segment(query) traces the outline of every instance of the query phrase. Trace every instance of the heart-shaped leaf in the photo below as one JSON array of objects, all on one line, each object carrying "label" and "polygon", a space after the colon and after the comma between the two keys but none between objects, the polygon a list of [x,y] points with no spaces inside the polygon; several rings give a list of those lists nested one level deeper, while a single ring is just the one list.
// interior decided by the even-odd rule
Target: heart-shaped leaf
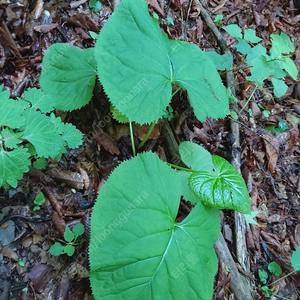
[{"label": "heart-shaped leaf", "polygon": [[179,207],[181,192],[178,174],[163,162],[153,153],[143,153],[128,161],[123,162],[113,173],[101,189],[91,217],[91,240],[89,250],[91,272],[90,277],[93,292],[96,300],[113,299],[117,300],[126,299],[134,300],[141,299],[164,299],[168,300],[197,299],[207,300],[212,298],[214,276],[217,266],[217,260],[213,248],[213,243],[217,240],[219,233],[219,218],[217,210],[199,203],[181,224],[175,222],[176,217]]},{"label": "heart-shaped leaf", "polygon": [[212,62],[200,48],[195,45],[184,42],[168,40],[166,34],[162,33],[157,21],[151,18],[148,12],[146,1],[142,0],[131,1],[123,0],[100,32],[95,48],[95,56],[98,63],[98,72],[100,80],[113,105],[131,120],[141,124],[153,122],[163,116],[166,108],[171,99],[172,89],[172,82],[176,83],[187,90],[191,104],[198,119],[202,121],[208,116],[215,118],[222,118],[229,112],[226,91]]},{"label": "heart-shaped leaf", "polygon": [[196,172],[191,175],[189,179],[189,184],[194,193],[205,203],[213,207],[221,209],[231,209],[236,210],[242,213],[249,214],[251,211],[248,191],[244,181],[240,174],[236,171],[232,165],[224,159],[216,155],[211,158],[215,167],[215,171],[213,174],[205,171]]}]

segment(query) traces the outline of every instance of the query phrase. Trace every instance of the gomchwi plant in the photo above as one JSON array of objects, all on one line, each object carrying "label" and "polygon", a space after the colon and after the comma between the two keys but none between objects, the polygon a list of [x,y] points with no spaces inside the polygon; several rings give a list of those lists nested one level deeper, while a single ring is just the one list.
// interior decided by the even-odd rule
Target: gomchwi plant
[{"label": "gomchwi plant", "polygon": [[[168,300],[195,299],[212,299],[214,276],[217,270],[217,259],[213,246],[220,233],[220,222],[218,209],[232,209],[248,215],[251,211],[249,195],[243,177],[221,156],[212,155],[199,145],[185,141],[179,145],[179,153],[187,168],[162,162],[154,152],[136,154],[133,142],[133,158],[120,164],[109,177],[99,193],[91,218],[91,237],[89,250],[90,266],[90,280],[95,299],[164,299]],[[45,93],[56,99],[57,109],[71,110],[83,107],[92,97],[97,75],[110,101],[112,114],[118,121],[132,123],[151,124],[150,130],[159,119],[165,116],[167,108],[172,98],[179,89],[187,90],[189,102],[197,118],[204,122],[208,116],[215,119],[223,118],[230,113],[228,93],[221,80],[217,70],[229,70],[232,65],[232,56],[204,52],[196,45],[181,41],[170,40],[161,30],[156,17],[150,18],[146,0],[123,0],[102,29],[99,35],[92,35],[97,39],[95,47],[84,50],[64,44],[51,45],[44,56],[40,86]],[[188,216],[180,222],[176,219],[181,198],[192,203],[194,207]],[[252,63],[254,77],[256,63],[248,50],[247,60]],[[289,51],[281,49],[270,55],[271,59]],[[251,43],[255,42],[250,31]],[[280,67],[287,70],[286,64]],[[266,56],[258,59],[268,60]],[[284,77],[278,72],[278,78]],[[261,80],[255,77],[249,80]]]}]

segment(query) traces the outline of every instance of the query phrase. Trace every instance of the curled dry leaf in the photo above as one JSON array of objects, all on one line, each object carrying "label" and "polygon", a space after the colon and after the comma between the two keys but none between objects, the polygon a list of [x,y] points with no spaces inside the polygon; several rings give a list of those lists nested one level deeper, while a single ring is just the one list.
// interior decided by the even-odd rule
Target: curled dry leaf
[{"label": "curled dry leaf", "polygon": [[278,158],[279,148],[280,144],[277,138],[269,135],[267,134],[265,134],[263,135],[266,152],[267,157],[268,161],[268,169],[271,174],[274,174],[276,170],[276,167]]},{"label": "curled dry leaf", "polygon": [[60,170],[56,168],[54,168],[46,172],[49,176],[56,180],[62,181],[71,187],[77,189],[75,190],[79,190],[83,189],[84,185],[83,179],[81,174],[79,173],[66,170]]},{"label": "curled dry leaf", "polygon": [[[119,150],[114,143],[110,136],[101,130],[101,132],[96,133],[98,134],[93,134],[93,138],[107,151],[113,155],[119,155],[121,154]],[[99,129],[98,130],[99,132]]]},{"label": "curled dry leaf", "polygon": [[38,25],[34,27],[34,30],[40,33],[46,33],[56,28],[60,24],[56,23],[50,23],[52,24],[48,24]]}]

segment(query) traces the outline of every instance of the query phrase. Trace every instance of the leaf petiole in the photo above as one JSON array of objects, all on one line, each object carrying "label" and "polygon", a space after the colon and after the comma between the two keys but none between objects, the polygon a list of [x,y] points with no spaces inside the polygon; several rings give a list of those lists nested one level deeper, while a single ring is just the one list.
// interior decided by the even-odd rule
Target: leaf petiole
[{"label": "leaf petiole", "polygon": [[133,131],[132,127],[132,123],[133,122],[129,121],[130,135],[132,147],[133,156],[136,156],[136,151],[134,141]]},{"label": "leaf petiole", "polygon": [[140,150],[144,145],[147,140],[151,134],[152,130],[153,132],[154,127],[156,124],[156,122],[152,122],[146,135],[142,141],[138,146],[138,150]]},{"label": "leaf petiole", "polygon": [[182,167],[169,163],[167,163],[168,165],[179,170],[185,171],[188,172],[198,172],[198,171]]},{"label": "leaf petiole", "polygon": [[249,98],[246,102],[245,104],[239,112],[238,115],[242,114],[241,113],[245,108],[248,104],[252,98],[255,92],[258,88],[258,85],[256,85],[251,94]]}]

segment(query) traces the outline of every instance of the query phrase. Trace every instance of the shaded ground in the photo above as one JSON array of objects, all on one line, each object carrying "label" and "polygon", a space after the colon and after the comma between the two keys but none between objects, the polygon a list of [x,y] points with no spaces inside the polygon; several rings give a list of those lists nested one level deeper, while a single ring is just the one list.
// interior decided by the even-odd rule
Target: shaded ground
[{"label": "shaded ground", "polygon": [[[8,190],[0,189],[0,204],[3,219],[0,230],[1,247],[0,288],[2,292],[0,299],[92,299],[89,288],[87,251],[90,213],[98,191],[109,174],[120,162],[132,156],[128,126],[119,124],[111,118],[107,101],[99,83],[97,84],[94,97],[89,105],[78,111],[70,113],[56,112],[65,121],[71,122],[85,134],[84,144],[78,149],[70,151],[59,162],[49,160],[46,169],[42,171],[32,169],[19,183],[17,188]],[[246,273],[251,281],[253,292],[259,286],[258,269],[267,271],[268,262],[275,261],[280,265],[285,275],[292,270],[290,259],[292,253],[300,244],[299,168],[300,164],[299,134],[300,106],[300,84],[289,77],[285,78],[289,88],[285,96],[276,99],[272,92],[272,86],[266,83],[263,88],[255,92],[254,99],[245,105],[255,85],[245,80],[249,73],[248,69],[234,72],[239,111],[245,106],[239,117],[241,148],[241,170],[250,192],[252,209],[259,212],[255,219],[258,225],[250,225],[246,233],[247,249],[250,255],[250,272]],[[86,1],[68,2],[50,1],[24,2],[8,1],[0,4],[0,80],[14,97],[20,97],[27,87],[39,87],[38,83],[43,55],[51,44],[61,42],[83,48],[92,47],[94,43],[87,31],[99,32],[112,12],[111,2],[103,2],[99,13],[92,13]],[[242,28],[254,28],[266,47],[270,49],[270,34],[284,32],[290,36],[296,48],[293,59],[299,70],[300,64],[300,16],[296,12],[292,1],[233,1],[209,1],[203,4],[213,18],[218,14],[224,14],[222,25],[237,24]],[[229,119],[217,121],[209,119],[202,124],[195,118],[191,109],[187,106],[186,93],[181,90],[172,101],[174,117],[169,123],[178,142],[192,141],[203,146],[212,153],[231,159],[231,145],[234,138],[230,132]],[[160,24],[170,38],[198,44],[202,49],[219,51],[217,40],[200,16],[199,7],[186,0],[160,1],[151,0],[150,12],[156,11],[160,17],[171,17],[175,24]],[[62,240],[65,225],[72,226],[81,221],[85,226],[84,242],[76,246],[76,253],[71,257],[64,255],[57,257],[49,254],[48,250],[53,243]],[[300,276],[295,274],[275,284],[274,293],[292,300],[300,299]],[[230,276],[224,264],[220,263],[215,283],[214,299],[234,299],[230,287]],[[158,126],[144,147],[145,151],[156,151],[163,160],[171,159],[165,139]],[[236,244],[233,232],[234,222],[232,211],[223,212],[222,231],[234,258]],[[33,211],[33,202],[42,184],[46,202],[39,211]],[[269,126],[277,126],[280,119],[288,123],[288,130],[275,134],[264,129]],[[136,139],[142,140],[148,128],[144,126],[135,126],[134,131]],[[235,68],[241,64],[242,58],[238,53],[233,51]],[[229,46],[237,42],[223,31],[224,38]],[[61,215],[56,213],[50,202],[50,197],[60,207]],[[258,291],[255,299],[266,299]],[[182,206],[180,214],[187,214]],[[19,260],[24,261],[24,266],[20,265]],[[265,111],[271,112],[267,117]],[[272,299],[279,299],[276,295]]]}]

